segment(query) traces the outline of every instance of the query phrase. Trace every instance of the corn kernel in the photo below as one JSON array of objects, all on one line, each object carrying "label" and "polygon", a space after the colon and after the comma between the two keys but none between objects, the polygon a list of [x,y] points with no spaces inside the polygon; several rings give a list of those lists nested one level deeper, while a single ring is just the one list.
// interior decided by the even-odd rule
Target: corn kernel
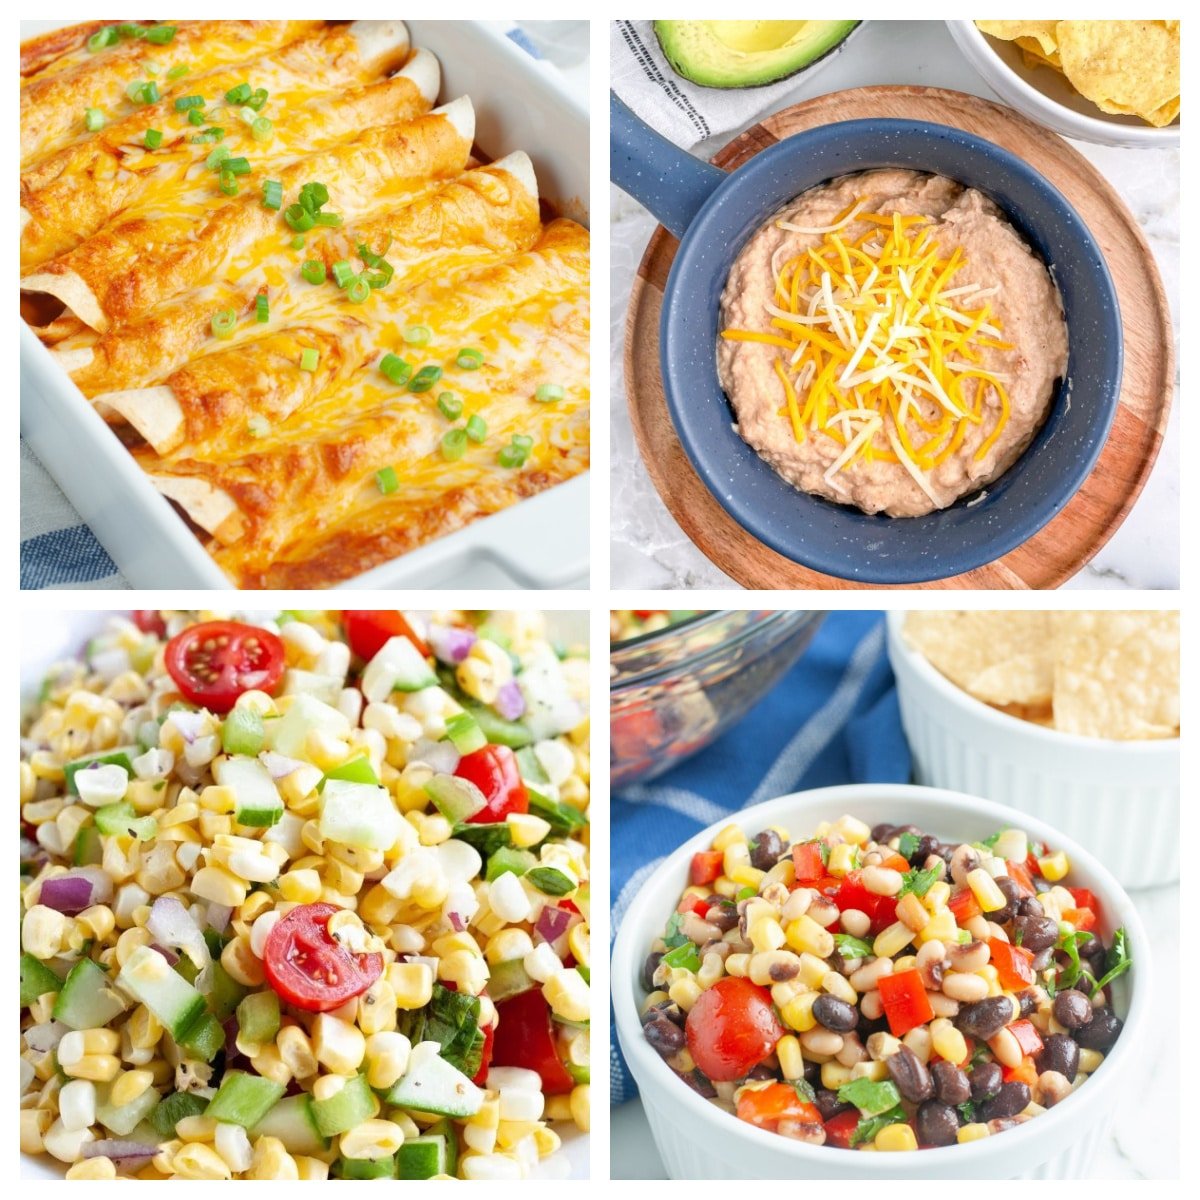
[{"label": "corn kernel", "polygon": [[876,936],[873,945],[874,954],[880,958],[889,958],[893,957],[910,944],[913,938],[913,931],[901,921],[896,921]]},{"label": "corn kernel", "polygon": [[135,1070],[125,1072],[114,1081],[110,1089],[109,1102],[113,1107],[121,1107],[139,1098],[153,1084],[153,1074],[147,1070]]},{"label": "corn kernel", "polygon": [[94,1179],[109,1180],[117,1178],[115,1165],[111,1159],[105,1156],[97,1156],[80,1161],[72,1165],[65,1173],[65,1179],[71,1180],[80,1179]]},{"label": "corn kernel", "polygon": [[980,1140],[991,1135],[986,1123],[970,1123],[959,1128],[957,1134],[957,1143],[962,1144]]},{"label": "corn kernel", "polygon": [[812,1012],[813,1005],[818,996],[816,992],[806,992],[795,997],[781,1008],[781,1015],[785,1023],[795,1031],[802,1033],[813,1029],[817,1022]]},{"label": "corn kernel", "polygon": [[820,958],[826,958],[832,954],[835,946],[833,935],[819,925],[810,917],[804,914],[789,923],[786,930],[786,941],[791,948],[800,953],[810,953]]},{"label": "corn kernel", "polygon": [[878,1151],[912,1151],[918,1148],[916,1136],[911,1126],[903,1122],[887,1126],[880,1130],[875,1139],[874,1144]]},{"label": "corn kernel", "polygon": [[850,1082],[852,1078],[852,1069],[834,1061],[829,1061],[821,1065],[821,1082],[823,1087],[835,1091],[842,1086]]},{"label": "corn kernel", "polygon": [[966,881],[984,913],[1000,910],[1006,906],[1007,900],[991,875],[984,868],[980,867],[969,872]]},{"label": "corn kernel", "polygon": [[714,851],[725,851],[729,846],[738,844],[745,845],[746,837],[741,828],[735,824],[730,824],[721,829],[714,839],[712,845]]},{"label": "corn kernel", "polygon": [[1060,850],[1038,859],[1038,866],[1044,878],[1053,883],[1061,881],[1068,874],[1070,867],[1068,856],[1065,851]]},{"label": "corn kernel", "polygon": [[779,1040],[776,1046],[776,1053],[779,1061],[781,1072],[785,1080],[796,1080],[802,1078],[804,1074],[804,1063],[799,1041],[793,1034],[787,1034]]},{"label": "corn kernel", "polygon": [[855,869],[857,854],[857,847],[845,842],[833,846],[829,854],[828,871],[829,875],[840,878],[844,877]]},{"label": "corn kernel", "polygon": [[176,1178],[204,1180],[228,1180],[233,1177],[229,1167],[215,1150],[203,1143],[190,1143],[185,1145],[173,1155],[170,1162],[171,1170]]},{"label": "corn kernel", "polygon": [[778,949],[784,945],[788,940],[780,923],[773,917],[758,919],[749,927],[748,936],[751,944],[757,952],[763,953]]}]

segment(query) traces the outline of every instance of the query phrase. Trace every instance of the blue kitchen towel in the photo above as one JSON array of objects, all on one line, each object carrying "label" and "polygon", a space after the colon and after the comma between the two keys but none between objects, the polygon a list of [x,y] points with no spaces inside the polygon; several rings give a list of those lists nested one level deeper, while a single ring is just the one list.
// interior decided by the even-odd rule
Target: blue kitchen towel
[{"label": "blue kitchen towel", "polygon": [[[740,724],[690,760],[648,784],[630,786],[611,799],[612,930],[614,934],[632,897],[665,857],[700,830],[749,806],[793,791],[849,783],[909,781],[912,759],[903,733],[893,677],[886,657],[884,616],[876,612],[830,612],[802,658]],[[611,1055],[611,1104],[620,1104],[637,1093],[613,1036]]]}]

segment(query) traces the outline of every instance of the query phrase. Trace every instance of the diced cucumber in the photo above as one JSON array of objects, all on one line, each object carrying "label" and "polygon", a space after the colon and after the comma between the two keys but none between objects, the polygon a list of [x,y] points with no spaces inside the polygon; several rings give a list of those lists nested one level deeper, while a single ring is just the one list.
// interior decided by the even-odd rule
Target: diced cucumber
[{"label": "diced cucumber", "polygon": [[72,859],[75,866],[94,865],[99,864],[102,860],[103,847],[99,831],[93,823],[81,827],[76,836],[72,850]]},{"label": "diced cucumber", "polygon": [[427,1134],[406,1140],[397,1151],[396,1163],[399,1179],[429,1179],[437,1176],[450,1174],[447,1141],[445,1135]]},{"label": "diced cucumber", "polygon": [[535,787],[527,786],[529,801],[529,812],[547,821],[551,826],[552,832],[560,836],[571,836],[588,825],[587,817],[578,809],[568,803],[555,800],[539,792]]},{"label": "diced cucumber", "polygon": [[400,834],[401,817],[388,790],[380,786],[328,778],[321,798],[319,832],[324,839],[353,847],[385,851],[394,846]]},{"label": "diced cucumber", "polygon": [[564,1064],[567,1071],[571,1076],[577,1085],[586,1085],[590,1084],[590,1065],[586,1064],[576,1064],[568,1062]]},{"label": "diced cucumber", "polygon": [[95,825],[99,833],[108,836],[128,836],[144,841],[152,840],[157,835],[157,823],[152,816],[139,816],[131,803],[126,800],[115,804],[100,807],[95,812]]},{"label": "diced cucumber", "polygon": [[358,1159],[340,1158],[339,1163],[340,1178],[348,1180],[365,1180],[396,1179],[396,1159],[390,1155],[379,1159]]},{"label": "diced cucumber", "polygon": [[487,801],[481,790],[469,780],[448,774],[440,773],[433,775],[423,788],[441,813],[453,824],[464,822],[487,806]]},{"label": "diced cucumber", "polygon": [[488,994],[494,1003],[499,1003],[505,999],[528,991],[538,986],[525,970],[521,959],[514,959],[493,965],[488,985]]},{"label": "diced cucumber", "polygon": [[58,993],[63,985],[62,980],[40,961],[29,954],[22,954],[20,960],[20,1004],[22,1008],[27,1007],[32,1004],[42,995],[49,993]]},{"label": "diced cucumber", "polygon": [[141,752],[137,746],[124,746],[80,758],[65,764],[63,768],[68,792],[74,795],[79,795],[75,783],[75,776],[78,771],[89,766],[94,762],[102,765],[113,764],[123,767],[129,776],[133,777],[132,759],[138,756]]},{"label": "diced cucumber", "polygon": [[256,758],[236,755],[217,762],[214,768],[214,775],[218,784],[232,789],[236,797],[235,819],[238,824],[255,827],[268,827],[278,822],[284,810],[284,802],[266,767]]},{"label": "diced cucumber", "polygon": [[463,711],[453,715],[446,720],[446,737],[462,755],[473,753],[487,745],[487,740],[477,720],[470,713]]},{"label": "diced cucumber", "polygon": [[280,1008],[278,995],[269,988],[263,991],[252,993],[246,996],[237,1007],[237,1021],[240,1035],[246,1042],[262,1045],[274,1040],[280,1029]]},{"label": "diced cucumber", "polygon": [[225,754],[255,756],[262,750],[264,741],[264,728],[262,715],[251,708],[234,708],[226,717],[221,728],[222,747]]},{"label": "diced cucumber", "polygon": [[305,759],[307,742],[310,732],[321,731],[334,738],[344,738],[350,731],[349,721],[339,710],[311,696],[301,694],[296,697],[282,718],[266,725],[268,748],[290,758]]},{"label": "diced cucumber", "polygon": [[210,1013],[204,1013],[193,1025],[178,1043],[187,1052],[188,1056],[206,1062],[211,1062],[224,1047],[226,1039],[223,1025]]},{"label": "diced cucumber", "polygon": [[327,780],[337,780],[374,785],[378,786],[380,782],[367,756],[360,756],[328,771],[318,786],[318,792],[323,792]]},{"label": "diced cucumber", "polygon": [[439,1043],[431,1041],[421,1043],[412,1049],[408,1071],[389,1091],[387,1099],[388,1104],[443,1116],[460,1118],[474,1116],[482,1106],[484,1094],[468,1077],[439,1055]]},{"label": "diced cucumber", "polygon": [[314,1102],[308,1093],[299,1093],[279,1100],[251,1131],[251,1141],[261,1136],[271,1136],[279,1139],[290,1154],[319,1155],[328,1150],[329,1140],[321,1132],[317,1125],[314,1113]]},{"label": "diced cucumber", "polygon": [[532,744],[534,737],[528,727],[521,722],[506,720],[488,706],[482,704],[467,695],[458,687],[453,668],[444,667],[439,670],[439,681],[448,693],[469,713],[475,718],[489,743],[505,745],[515,750]]},{"label": "diced cucumber", "polygon": [[115,1106],[111,1103],[108,1085],[97,1085],[96,1119],[117,1137],[123,1138],[128,1136],[141,1122],[151,1116],[159,1105],[159,1092],[152,1088],[148,1088],[133,1100],[121,1106]]},{"label": "diced cucumber", "polygon": [[324,703],[335,706],[340,698],[344,685],[343,679],[337,676],[317,673],[291,667],[285,672],[282,693],[286,695],[309,695]]},{"label": "diced cucumber", "polygon": [[428,1127],[425,1131],[425,1136],[440,1136],[445,1140],[446,1150],[446,1168],[445,1173],[453,1177],[457,1175],[459,1155],[459,1141],[458,1132],[453,1122],[447,1119],[443,1119]]},{"label": "diced cucumber", "polygon": [[159,1101],[150,1116],[150,1122],[158,1134],[165,1139],[175,1136],[175,1128],[178,1121],[187,1117],[202,1114],[207,1107],[209,1100],[194,1093],[184,1092],[175,1092]]},{"label": "diced cucumber", "polygon": [[525,746],[518,750],[515,755],[520,776],[526,783],[544,787],[550,783],[550,779],[536,756],[532,746]]},{"label": "diced cucumber", "polygon": [[284,1086],[267,1078],[238,1071],[227,1071],[216,1094],[206,1108],[205,1115],[213,1117],[217,1121],[241,1125],[248,1130],[256,1126],[281,1098],[285,1090]]},{"label": "diced cucumber", "polygon": [[204,996],[173,970],[162,956],[148,946],[142,946],[135,949],[117,976],[117,984],[149,1009],[177,1042],[182,1042],[195,1023],[206,1013]]},{"label": "diced cucumber", "polygon": [[488,857],[485,877],[488,882],[492,882],[507,871],[520,876],[537,865],[538,858],[529,850],[508,846],[501,846]]},{"label": "diced cucumber", "polygon": [[326,1137],[342,1133],[373,1117],[378,1110],[378,1101],[363,1075],[357,1075],[347,1081],[341,1089],[328,1099],[313,1101],[313,1115],[317,1129]]},{"label": "diced cucumber", "polygon": [[407,637],[397,636],[389,639],[365,667],[361,681],[361,688],[368,701],[383,701],[394,691],[413,692],[437,685],[438,679],[426,660]]},{"label": "diced cucumber", "polygon": [[115,991],[112,979],[92,960],[84,958],[76,963],[61,986],[53,1011],[53,1018],[73,1029],[82,1030],[104,1027],[114,1018],[124,1012],[127,1006],[124,998]]},{"label": "diced cucumber", "polygon": [[210,967],[211,974],[209,987],[205,996],[209,1010],[219,1021],[224,1021],[233,1013],[247,993],[247,988],[233,980],[217,960],[221,951],[209,947],[215,958]]}]

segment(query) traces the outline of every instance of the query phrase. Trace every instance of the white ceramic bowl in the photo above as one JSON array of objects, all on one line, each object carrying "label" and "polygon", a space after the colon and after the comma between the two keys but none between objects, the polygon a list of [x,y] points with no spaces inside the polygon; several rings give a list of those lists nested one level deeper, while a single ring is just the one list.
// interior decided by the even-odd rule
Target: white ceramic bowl
[{"label": "white ceramic bowl", "polygon": [[1180,127],[1178,119],[1170,126],[1156,128],[1134,116],[1103,113],[1097,106],[1074,91],[1063,76],[1048,67],[1031,70],[1025,67],[1020,46],[984,35],[971,21],[946,21],[949,32],[963,54],[1001,98],[1033,120],[1064,136],[1110,146],[1141,148],[1175,147],[1179,145]]},{"label": "white ceramic bowl", "polygon": [[1105,867],[1073,841],[1042,822],[995,803],[959,793],[907,785],[871,784],[827,788],[786,796],[745,810],[735,818],[750,835],[777,822],[798,838],[821,822],[850,813],[872,825],[882,822],[911,823],[944,839],[975,839],[1012,825],[1067,851],[1072,863],[1072,880],[1093,890],[1101,902],[1106,939],[1114,927],[1125,926],[1135,966],[1112,985],[1114,1006],[1126,1026],[1098,1072],[1061,1105],[1025,1124],[977,1142],[904,1154],[857,1153],[807,1145],[753,1127],[696,1094],[674,1074],[642,1036],[639,1013],[644,994],[640,981],[641,965],[687,884],[691,854],[708,847],[723,821],[694,836],[667,859],[640,890],[625,915],[614,946],[611,977],[617,1036],[640,1091],[655,1142],[670,1178],[716,1179],[785,1178],[849,1179],[1084,1178],[1131,1078],[1142,1068],[1139,1044],[1145,1035],[1152,981],[1147,937],[1133,903]]},{"label": "white ceramic bowl", "polygon": [[1065,734],[1003,713],[965,693],[908,645],[901,632],[905,613],[892,611],[888,618],[889,655],[898,686],[902,722],[913,756],[916,782],[985,796],[1036,816],[1087,847],[1126,888],[1172,884],[1179,878],[1180,739],[1116,741]]}]

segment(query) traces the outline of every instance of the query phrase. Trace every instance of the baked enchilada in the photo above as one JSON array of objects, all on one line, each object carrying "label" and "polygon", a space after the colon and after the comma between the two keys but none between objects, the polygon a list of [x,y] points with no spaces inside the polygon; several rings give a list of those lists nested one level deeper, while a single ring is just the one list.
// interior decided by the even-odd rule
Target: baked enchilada
[{"label": "baked enchilada", "polygon": [[218,564],[241,587],[318,587],[338,582],[580,473],[588,467],[588,233],[579,224],[544,212],[531,160],[519,149],[489,163],[474,145],[475,112],[465,95],[437,106],[441,80],[436,56],[412,46],[401,22],[199,21],[165,25],[83,25],[22,45],[21,313],[159,489],[184,512]]}]

